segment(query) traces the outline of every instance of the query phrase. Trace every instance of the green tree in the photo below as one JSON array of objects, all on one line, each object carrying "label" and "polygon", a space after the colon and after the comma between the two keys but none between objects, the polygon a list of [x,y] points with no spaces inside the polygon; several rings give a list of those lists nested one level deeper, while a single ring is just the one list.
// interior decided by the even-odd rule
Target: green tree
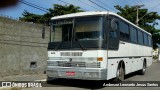
[{"label": "green tree", "polygon": [[84,11],[79,9],[81,8],[73,5],[66,6],[68,5],[66,5],[64,6],[56,4],[54,6],[54,11],[53,9],[54,16],[57,16],[67,14],[79,12],[83,12]]},{"label": "green tree", "polygon": [[45,23],[50,24],[48,22],[50,21],[51,17],[56,16],[67,14],[79,12],[83,12],[84,11],[79,9],[81,8],[73,5],[63,5],[65,6],[61,5],[56,4],[52,5],[55,7],[53,9],[51,8],[48,9],[48,12],[43,15],[39,15],[31,13],[25,10],[22,15],[24,16],[19,18],[22,22],[23,21],[30,22],[44,24]]},{"label": "green tree", "polygon": [[29,12],[25,10],[22,15],[24,16],[19,18],[21,21],[30,22],[37,23],[41,23],[41,21],[42,15],[32,14],[34,13],[29,13]]},{"label": "green tree", "polygon": [[[156,45],[160,43],[160,30],[157,30],[155,27],[155,25],[158,25],[158,21],[157,23],[156,20],[160,20],[160,16],[156,13],[158,12],[149,12],[148,9],[139,9],[139,18],[140,18],[139,22],[139,26],[145,30],[151,33],[152,34],[153,44],[153,48],[155,48],[158,46]],[[136,13],[137,15],[136,9],[137,8],[133,7],[127,5],[123,7],[122,7],[118,5],[115,6],[115,8],[120,11],[116,13],[123,17],[132,22],[133,23],[135,23],[136,19]],[[142,17],[144,18],[141,18]]]}]

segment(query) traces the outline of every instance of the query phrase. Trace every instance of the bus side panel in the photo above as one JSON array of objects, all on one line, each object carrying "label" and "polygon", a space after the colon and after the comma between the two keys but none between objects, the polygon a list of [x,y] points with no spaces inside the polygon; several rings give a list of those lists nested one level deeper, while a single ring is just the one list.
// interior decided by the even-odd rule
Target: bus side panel
[{"label": "bus side panel", "polygon": [[107,76],[107,80],[111,79],[115,77],[116,77],[116,73],[118,65],[117,61],[119,60],[115,59],[109,59],[108,57],[108,67]]},{"label": "bus side panel", "polygon": [[[130,45],[126,45],[128,44],[124,42],[125,44],[119,44],[119,49],[117,50],[108,50],[108,72],[107,77],[108,75],[107,79],[110,79],[116,77],[116,73],[118,68],[118,65],[120,61],[124,61],[124,62],[128,60],[124,57],[130,56],[129,55],[130,52],[129,49],[126,48],[130,48]],[[129,72],[130,68],[130,67],[127,66],[127,69],[125,69],[125,72]],[[121,41],[119,42],[121,43]]]},{"label": "bus side panel", "polygon": [[147,62],[147,66],[150,66],[152,62],[152,57],[151,57],[152,55],[151,54],[152,48],[150,47],[140,45],[126,42],[122,42],[124,43],[122,44],[121,45],[122,41],[120,41],[119,48],[118,50],[108,50],[108,70],[107,77],[108,75],[107,79],[110,79],[116,77],[116,74],[119,62],[122,61],[124,62],[125,66],[125,74],[128,74],[135,71],[142,69],[144,60],[145,58]]},{"label": "bus side panel", "polygon": [[116,74],[120,60],[121,61],[127,62],[129,63],[123,63],[125,64],[125,67],[127,67],[125,71],[125,74],[127,71],[127,73],[131,72],[129,70],[131,69],[127,69],[131,67],[129,66],[132,64],[129,64],[130,62],[127,61],[129,60],[126,58],[110,58],[112,59],[108,59],[108,70],[107,77],[108,75],[107,80],[117,77],[116,76]]},{"label": "bus side panel", "polygon": [[125,69],[125,73],[129,73],[131,69],[130,65],[133,65],[129,63],[131,63],[128,57],[130,56],[130,44],[129,46],[130,43],[123,42],[124,44],[120,44],[122,43],[122,41],[120,41],[119,48],[118,50],[109,50],[108,53],[108,72],[107,77],[108,75],[107,79],[110,79],[116,77],[116,73],[118,68],[118,65],[120,61],[123,61],[125,65],[125,67],[128,67],[126,68]]}]

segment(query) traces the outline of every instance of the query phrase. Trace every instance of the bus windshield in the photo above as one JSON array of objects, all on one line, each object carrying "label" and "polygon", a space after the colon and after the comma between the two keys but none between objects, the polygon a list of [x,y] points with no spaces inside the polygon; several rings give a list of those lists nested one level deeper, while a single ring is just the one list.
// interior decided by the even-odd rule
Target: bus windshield
[{"label": "bus windshield", "polygon": [[76,22],[75,29],[76,35],[79,40],[95,40],[103,37],[101,36],[102,24],[102,19],[100,18],[85,18],[83,19],[78,19]]},{"label": "bus windshield", "polygon": [[79,41],[92,40],[97,40],[101,38],[102,38],[102,17],[82,17],[84,18],[80,17],[82,18],[77,18],[69,20],[67,20],[55,21],[53,27],[51,34],[51,42],[58,42],[67,41],[67,42],[76,40],[77,38]]}]

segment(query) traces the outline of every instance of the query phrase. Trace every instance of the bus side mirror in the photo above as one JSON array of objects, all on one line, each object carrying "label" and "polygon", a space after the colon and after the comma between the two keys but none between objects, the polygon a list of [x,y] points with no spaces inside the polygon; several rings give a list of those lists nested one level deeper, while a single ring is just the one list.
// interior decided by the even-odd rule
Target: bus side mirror
[{"label": "bus side mirror", "polygon": [[108,44],[109,47],[108,48],[112,50],[118,50],[119,46],[119,41],[118,30],[119,32],[118,28],[119,26],[118,25],[118,21],[114,19],[113,18],[110,22],[110,26],[109,37],[109,46]]},{"label": "bus side mirror", "polygon": [[111,22],[111,31],[114,32],[118,29],[118,23],[114,18]]}]

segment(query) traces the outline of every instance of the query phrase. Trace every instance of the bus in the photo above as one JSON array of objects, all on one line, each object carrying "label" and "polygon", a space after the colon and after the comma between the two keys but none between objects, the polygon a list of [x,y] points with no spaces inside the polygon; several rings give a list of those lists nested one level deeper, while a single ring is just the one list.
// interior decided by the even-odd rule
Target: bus
[{"label": "bus", "polygon": [[141,74],[145,74],[146,68],[152,64],[152,38],[151,34],[142,29],[124,18],[112,12],[104,11],[95,11],[93,12],[82,12],[64,15],[52,17],[51,22],[50,41],[48,45],[48,53],[47,68],[46,72],[48,81],[52,79],[61,78],[73,79],[92,80],[106,80],[115,79],[119,81],[124,80],[125,75],[137,71]]}]

